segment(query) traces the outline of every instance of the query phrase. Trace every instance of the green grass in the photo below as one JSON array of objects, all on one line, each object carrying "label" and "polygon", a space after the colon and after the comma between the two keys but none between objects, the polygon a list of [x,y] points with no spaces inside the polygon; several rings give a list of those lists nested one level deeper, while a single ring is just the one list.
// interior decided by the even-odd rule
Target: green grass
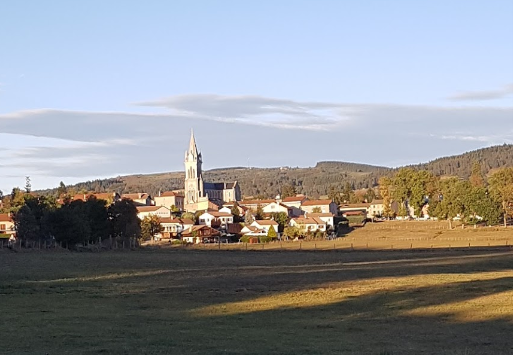
[{"label": "green grass", "polygon": [[0,354],[306,354],[510,354],[513,350],[511,336],[513,329],[513,253],[503,250],[367,251],[363,252],[325,251],[314,252],[284,251],[207,251],[170,249],[91,253],[0,251]]}]

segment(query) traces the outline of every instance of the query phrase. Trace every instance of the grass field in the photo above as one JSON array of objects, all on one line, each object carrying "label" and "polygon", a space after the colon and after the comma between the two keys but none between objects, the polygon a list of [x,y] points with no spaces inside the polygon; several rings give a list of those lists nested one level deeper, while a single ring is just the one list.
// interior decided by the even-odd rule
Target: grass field
[{"label": "grass field", "polygon": [[281,251],[204,250],[169,248],[92,253],[0,251],[0,354],[357,354],[513,354],[513,254],[508,246],[484,248],[391,250]]}]

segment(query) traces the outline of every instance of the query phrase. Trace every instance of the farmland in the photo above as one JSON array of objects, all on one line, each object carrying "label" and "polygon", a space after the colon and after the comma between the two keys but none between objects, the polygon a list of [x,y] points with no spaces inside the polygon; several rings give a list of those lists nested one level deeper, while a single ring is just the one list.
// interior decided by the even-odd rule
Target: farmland
[{"label": "farmland", "polygon": [[[441,231],[437,229],[420,231],[381,229],[376,225],[350,233],[345,240],[301,243],[303,250],[291,250],[300,247],[298,242],[268,244],[263,251],[261,245],[249,245],[248,252],[239,245],[223,245],[221,251],[212,247],[150,247],[135,251],[123,250],[92,253],[53,251],[0,251],[0,314],[1,354],[239,354],[434,354],[510,354],[513,350],[513,303],[513,253],[508,245],[510,231]],[[387,238],[384,244],[378,243],[380,237]],[[440,245],[430,247],[439,238]],[[409,248],[414,241],[418,247]]]}]

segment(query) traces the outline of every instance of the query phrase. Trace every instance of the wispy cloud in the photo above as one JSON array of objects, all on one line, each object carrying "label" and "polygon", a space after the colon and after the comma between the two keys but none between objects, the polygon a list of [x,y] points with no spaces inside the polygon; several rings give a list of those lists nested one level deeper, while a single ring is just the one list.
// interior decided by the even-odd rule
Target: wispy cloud
[{"label": "wispy cloud", "polygon": [[11,188],[4,178],[8,175],[18,175],[21,182],[26,175],[33,176],[33,186],[42,178],[81,180],[91,176],[114,176],[126,174],[181,170],[183,162],[183,152],[187,145],[190,128],[194,128],[200,149],[204,152],[205,168],[246,165],[249,157],[252,166],[310,166],[321,160],[335,160],[358,161],[382,165],[392,165],[396,162],[416,163],[449,154],[455,154],[489,145],[511,142],[513,131],[513,108],[409,106],[401,105],[346,104],[333,102],[307,102],[252,96],[183,95],[141,104],[169,109],[169,114],[146,114],[126,112],[95,112],[46,109],[14,112],[0,115],[0,130],[4,135],[0,141],[0,161],[3,166],[0,178],[0,188]]},{"label": "wispy cloud", "polygon": [[513,94],[513,83],[500,89],[495,90],[475,91],[470,91],[458,93],[454,95],[449,97],[450,100],[459,101],[477,101],[498,99],[506,97]]}]

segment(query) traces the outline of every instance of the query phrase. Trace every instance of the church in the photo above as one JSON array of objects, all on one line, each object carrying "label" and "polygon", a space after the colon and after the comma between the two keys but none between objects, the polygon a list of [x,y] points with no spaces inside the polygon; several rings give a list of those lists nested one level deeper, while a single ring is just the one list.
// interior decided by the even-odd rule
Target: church
[{"label": "church", "polygon": [[240,186],[237,181],[228,183],[225,182],[213,183],[204,182],[202,174],[202,155],[198,150],[196,144],[193,131],[191,129],[191,136],[188,150],[185,153],[185,168],[184,207],[187,212],[205,211],[211,209],[215,206],[221,206],[224,202],[241,201],[241,196]]}]

